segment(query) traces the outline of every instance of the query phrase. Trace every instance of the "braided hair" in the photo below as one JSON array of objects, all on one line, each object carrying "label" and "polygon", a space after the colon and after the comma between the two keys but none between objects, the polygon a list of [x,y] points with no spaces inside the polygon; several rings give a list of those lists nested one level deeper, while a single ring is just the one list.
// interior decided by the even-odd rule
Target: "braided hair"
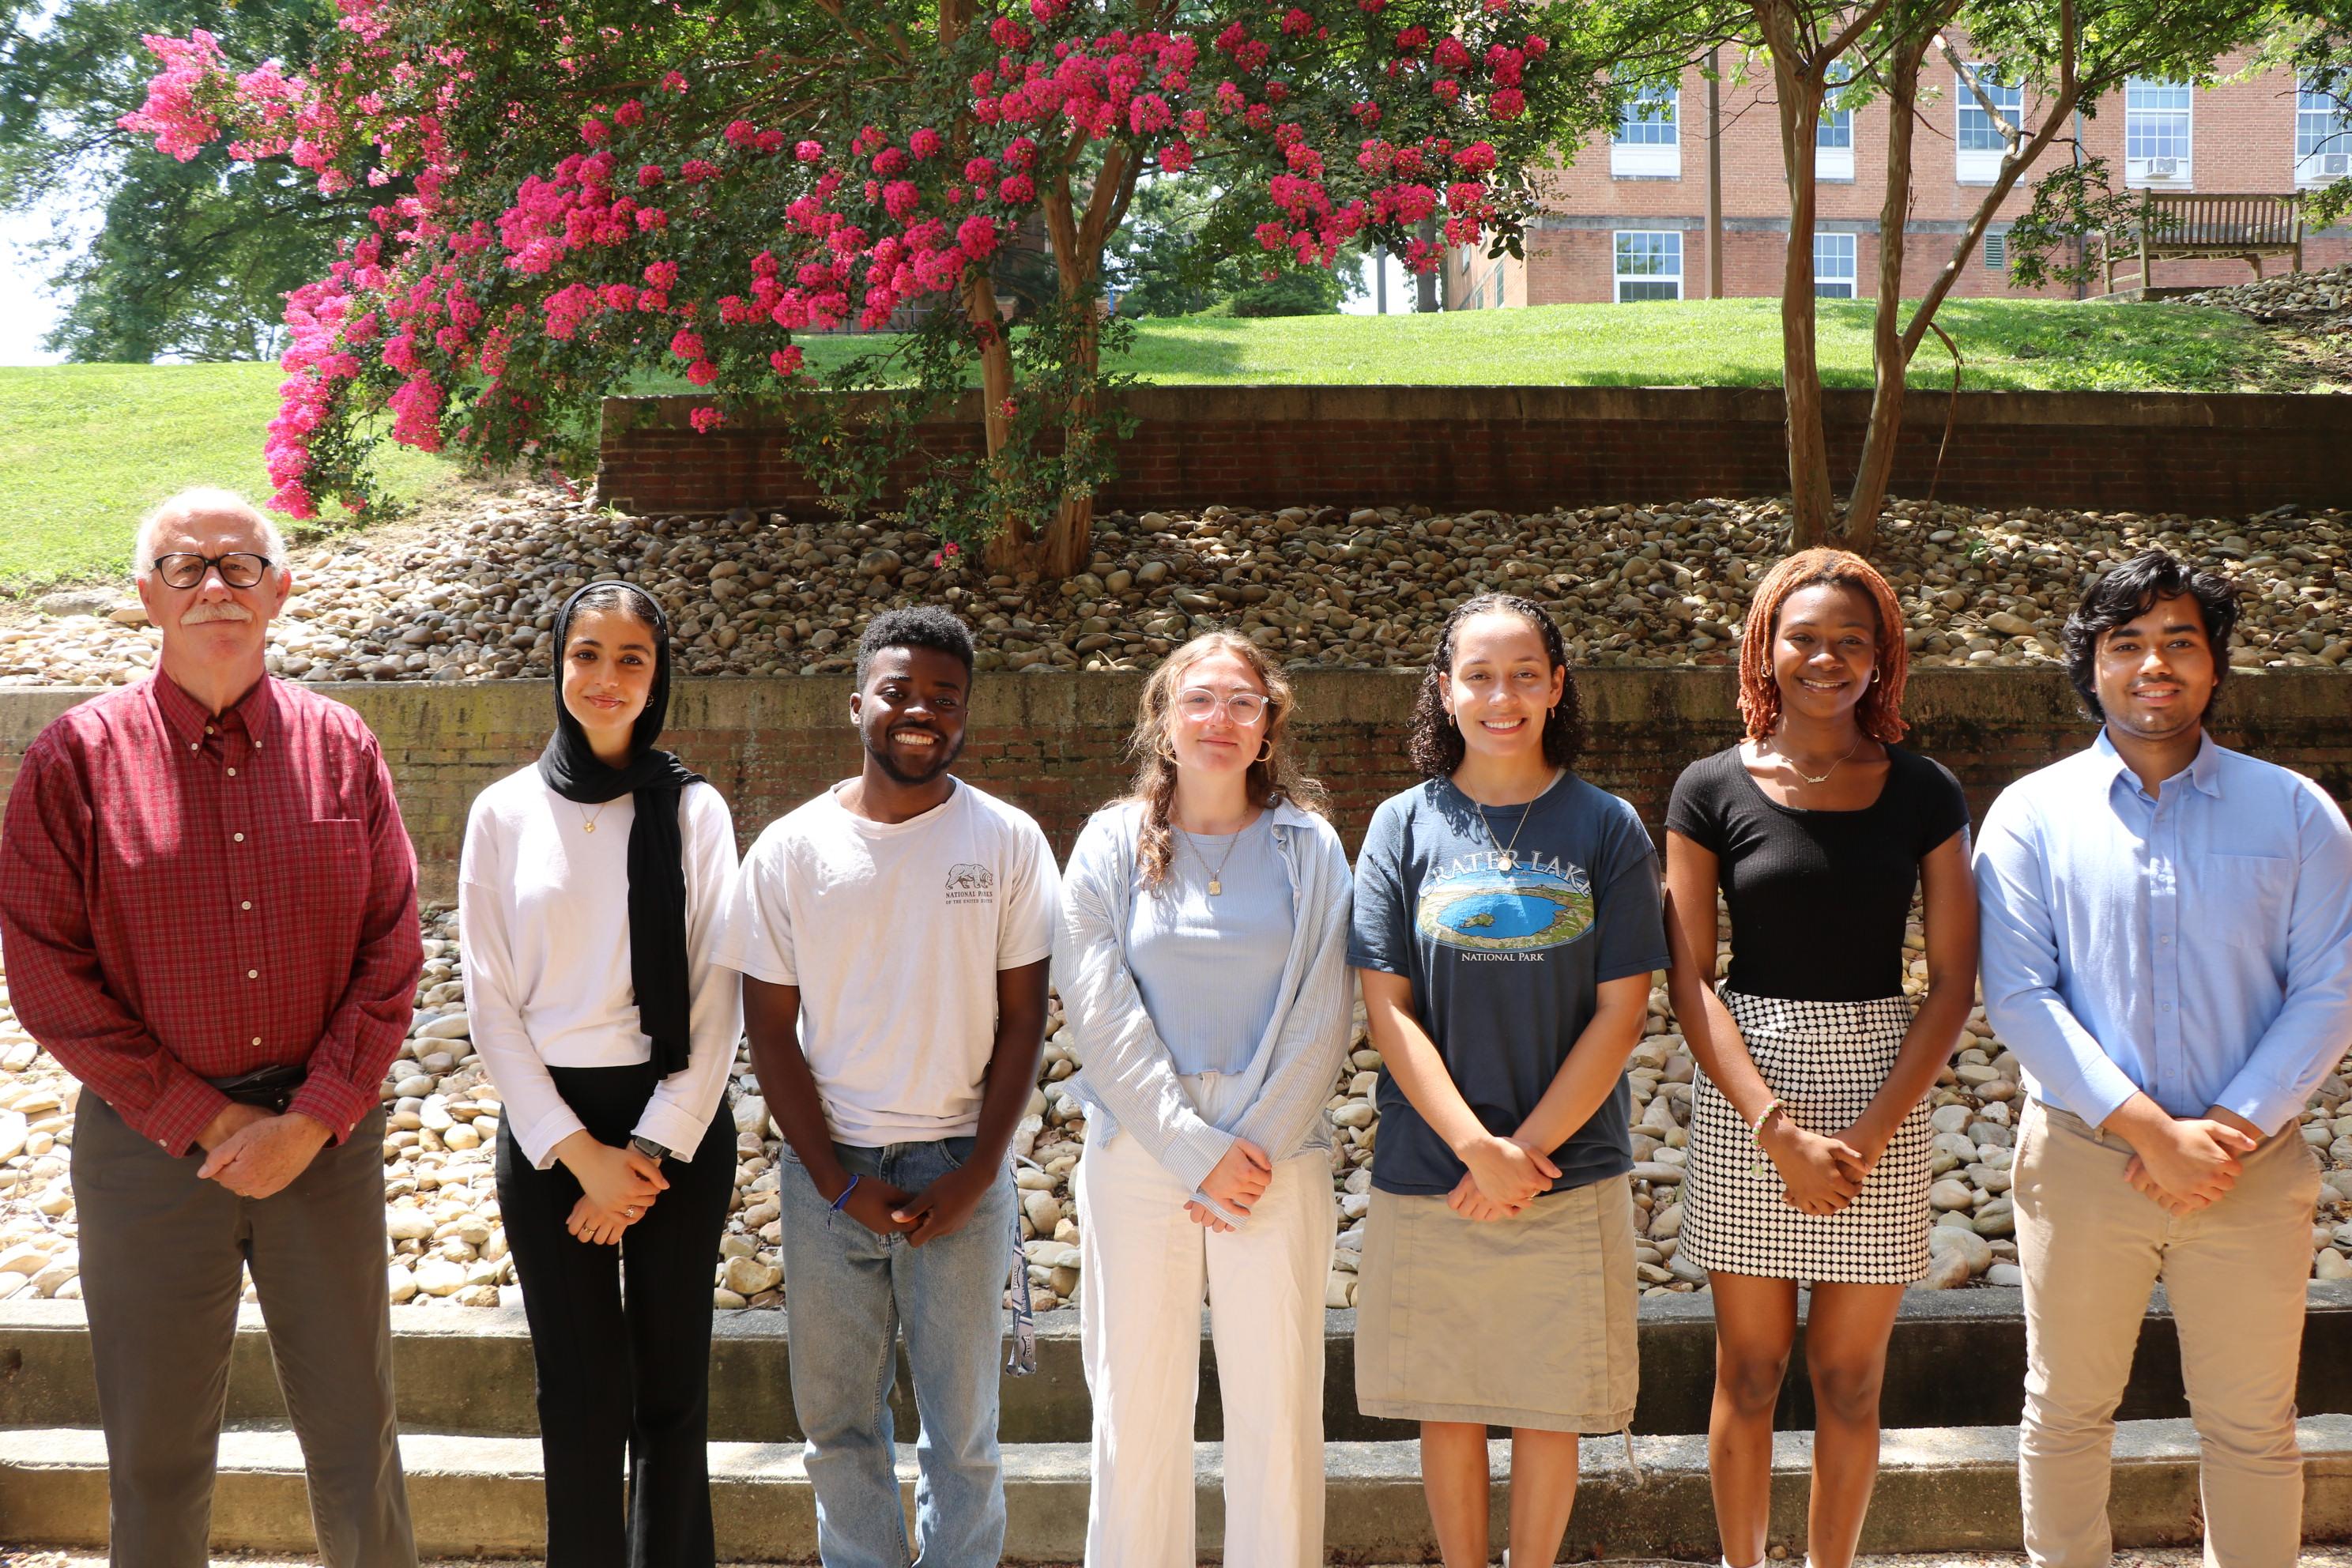
[{"label": "braided hair", "polygon": [[1739,648],[1739,707],[1748,738],[1760,740],[1770,737],[1781,716],[1781,694],[1772,668],[1771,646],[1777,635],[1778,617],[1789,596],[1804,588],[1824,585],[1846,586],[1859,592],[1872,606],[1878,628],[1874,652],[1874,677],[1858,702],[1854,717],[1863,734],[1884,744],[1899,741],[1908,727],[1899,710],[1909,668],[1903,614],[1890,584],[1868,561],[1848,551],[1823,547],[1802,551],[1780,561],[1755,591],[1746,618]]}]

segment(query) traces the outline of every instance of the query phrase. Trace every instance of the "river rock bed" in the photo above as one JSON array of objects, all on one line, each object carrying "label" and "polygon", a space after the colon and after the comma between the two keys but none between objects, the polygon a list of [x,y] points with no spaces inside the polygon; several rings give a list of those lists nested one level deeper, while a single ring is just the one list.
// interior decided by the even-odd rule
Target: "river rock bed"
[{"label": "river rock bed", "polygon": [[[996,573],[886,521],[820,525],[741,511],[730,517],[622,516],[547,487],[493,494],[429,527],[393,525],[292,551],[299,588],[275,628],[270,668],[300,680],[474,680],[545,674],[554,612],[567,593],[596,576],[626,575],[652,588],[672,610],[684,672],[698,675],[814,674],[846,669],[866,619],[890,605],[942,601],[975,625],[983,668],[1038,671],[1144,668],[1183,638],[1210,626],[1235,626],[1288,663],[1329,667],[1423,664],[1447,609],[1475,592],[1508,588],[1555,606],[1580,664],[1729,663],[1752,584],[1789,542],[1786,502],[1769,498],[1565,509],[1545,513],[1432,515],[1426,509],[1155,511],[1102,521],[1087,570],[1058,584]],[[1879,558],[1906,606],[1906,638],[1921,664],[2031,664],[2058,658],[2058,625],[2091,574],[2152,544],[2221,567],[2242,585],[2245,614],[2228,654],[2237,667],[2343,666],[2352,652],[2352,530],[2340,513],[2280,510],[2236,520],[1898,501],[1889,506]],[[0,685],[104,686],[137,679],[152,663],[159,637],[125,587],[99,587],[0,605]]]},{"label": "river rock bed", "polygon": [[[410,1037],[383,1085],[390,1280],[394,1300],[457,1308],[513,1305],[519,1300],[495,1189],[492,1158],[501,1105],[468,1041],[454,911],[425,914],[426,961]],[[2020,1068],[1976,1010],[1932,1096],[1935,1133],[1931,1270],[1917,1289],[2019,1283],[2009,1181]],[[0,1298],[79,1298],[75,1215],[68,1167],[78,1084],[36,1047],[9,1010],[0,973]],[[1662,986],[1653,991],[1644,1034],[1628,1068],[1633,1094],[1637,1273],[1653,1296],[1705,1289],[1705,1273],[1676,1255],[1694,1061],[1674,1026]],[[1070,1176],[1085,1149],[1084,1109],[1065,1085],[1077,1067],[1055,1003],[1037,1085],[1013,1143],[1029,1279],[1038,1310],[1072,1301],[1081,1265]],[[733,1071],[738,1160],[734,1194],[712,1281],[717,1307],[767,1308],[782,1302],[775,1138],[744,1049]],[[1325,1300],[1333,1309],[1353,1305],[1379,1120],[1373,1100],[1381,1061],[1360,1032],[1327,1102],[1337,1131],[1331,1167],[1340,1228]],[[2352,1062],[2322,1083],[2300,1125],[2327,1172],[2312,1223],[2313,1278],[2352,1279]],[[1916,924],[1908,935],[1911,992],[1925,990],[1924,942]]]},{"label": "river rock bed", "polygon": [[2264,322],[2286,324],[2312,337],[2342,337],[2352,334],[2352,264],[2322,270],[2286,273],[2252,283],[2205,289],[2181,297],[2184,302],[2231,310]]}]

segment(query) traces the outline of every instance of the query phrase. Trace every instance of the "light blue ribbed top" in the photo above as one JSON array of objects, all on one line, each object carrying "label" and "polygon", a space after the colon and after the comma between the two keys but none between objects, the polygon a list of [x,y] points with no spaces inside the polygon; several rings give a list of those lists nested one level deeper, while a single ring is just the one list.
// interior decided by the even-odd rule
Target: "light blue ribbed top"
[{"label": "light blue ribbed top", "polygon": [[[1290,878],[1273,834],[1273,815],[1268,811],[1237,835],[1208,836],[1174,832],[1170,873],[1156,890],[1137,889],[1131,911],[1127,959],[1148,1012],[1178,1075],[1240,1072],[1250,1064],[1280,1002],[1280,989],[1296,920]],[[1217,870],[1221,891],[1213,899],[1207,891],[1213,868]]]}]

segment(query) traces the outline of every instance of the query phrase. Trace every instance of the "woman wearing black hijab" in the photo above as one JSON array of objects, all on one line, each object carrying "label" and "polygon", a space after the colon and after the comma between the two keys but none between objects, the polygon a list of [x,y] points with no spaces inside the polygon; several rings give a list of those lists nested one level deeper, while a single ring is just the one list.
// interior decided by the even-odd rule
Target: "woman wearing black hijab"
[{"label": "woman wearing black hijab", "polygon": [[740,1020],[736,976],[700,956],[737,855],[730,815],[718,791],[655,744],[665,721],[670,665],[668,629],[657,601],[632,584],[603,581],[573,594],[557,618],[556,728],[538,763],[486,788],[470,811],[460,870],[461,944],[474,1045],[504,1104],[497,1146],[497,1189],[533,1340],[547,1494],[549,1568],[704,1568],[715,1560],[705,1442],[713,1268],[733,1183],[736,1132],[723,1104]]}]

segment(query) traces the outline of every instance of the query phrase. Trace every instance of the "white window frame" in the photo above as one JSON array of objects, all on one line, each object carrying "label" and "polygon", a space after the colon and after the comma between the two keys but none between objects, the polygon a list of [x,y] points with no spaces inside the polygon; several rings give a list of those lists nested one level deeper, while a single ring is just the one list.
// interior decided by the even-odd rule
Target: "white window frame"
[{"label": "white window frame", "polygon": [[[1822,114],[1815,130],[1815,178],[1820,181],[1850,182],[1854,179],[1854,110],[1837,107],[1838,81],[1833,79],[1825,89]],[[1842,68],[1843,61],[1832,67],[1832,73],[1840,81],[1851,74]]]},{"label": "white window frame", "polygon": [[[1622,304],[1669,298],[1677,301],[1683,299],[1684,236],[1681,230],[1628,230],[1612,231],[1612,301]],[[1624,290],[1628,283],[1648,286],[1670,282],[1674,291],[1671,296],[1649,295],[1630,300]],[[1664,260],[1666,249],[1671,248],[1673,270],[1670,274],[1662,269],[1626,271],[1627,261]],[[1649,255],[1629,255],[1625,242],[1630,239],[1647,241],[1668,241],[1670,245],[1638,246],[1635,249],[1655,253]]]},{"label": "white window frame", "polygon": [[1813,240],[1814,298],[1849,300],[1858,298],[1858,240],[1854,233],[1816,231]]},{"label": "white window frame", "polygon": [[2191,84],[2133,76],[2126,83],[2126,184],[2127,188],[2187,189],[2192,185],[2194,89]]},{"label": "white window frame", "polygon": [[[1628,100],[1611,139],[1611,173],[1614,179],[1679,179],[1681,175],[1681,151],[1679,134],[1679,82],[1647,84]],[[1642,118],[1635,113],[1637,106],[1664,104],[1666,114],[1657,118]],[[1639,139],[1628,141],[1629,133]]]},{"label": "white window frame", "polygon": [[2317,93],[2305,79],[2297,82],[2294,157],[2294,181],[2299,187],[2324,185],[2352,174],[2352,109],[2333,96]]},{"label": "white window frame", "polygon": [[[1966,184],[1991,184],[1998,179],[2007,145],[1964,79],[1956,71],[1953,78],[1955,99],[1954,139],[1957,183]],[[2004,85],[1993,79],[1990,62],[1979,62],[1969,68],[1995,102],[2007,111],[2015,126],[2022,132],[2023,87]],[[1969,145],[1972,140],[1980,141],[1989,134],[1994,144],[1990,147]]]}]

